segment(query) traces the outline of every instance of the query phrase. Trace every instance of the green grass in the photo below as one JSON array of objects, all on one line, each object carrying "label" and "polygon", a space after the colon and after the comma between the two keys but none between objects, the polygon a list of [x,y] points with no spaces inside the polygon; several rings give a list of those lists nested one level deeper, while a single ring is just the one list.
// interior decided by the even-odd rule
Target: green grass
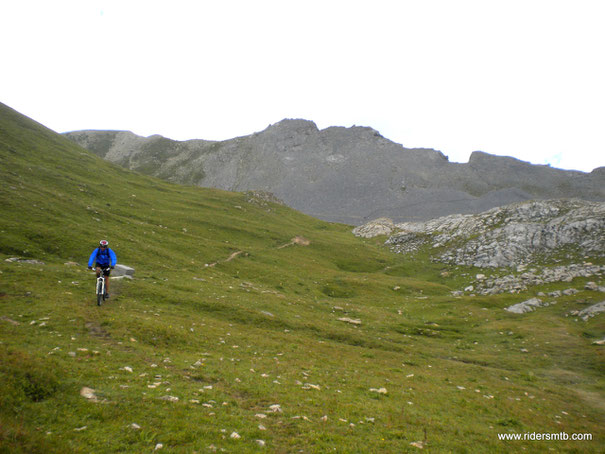
[{"label": "green grass", "polygon": [[[0,437],[0,452],[152,452],[158,442],[164,445],[162,452],[210,452],[210,446],[230,452],[417,452],[411,442],[424,441],[428,452],[504,452],[517,451],[598,452],[602,451],[604,407],[603,348],[591,344],[605,334],[602,317],[579,323],[565,314],[600,300],[594,292],[583,291],[552,306],[521,316],[505,312],[503,308],[561,284],[554,284],[519,295],[453,298],[450,292],[467,284],[475,270],[432,263],[424,251],[411,258],[392,254],[380,242],[353,237],[350,226],[322,222],[280,205],[257,206],[243,194],[169,184],[108,163],[0,104]],[[134,281],[111,281],[112,299],[102,307],[95,306],[94,278],[84,265],[100,238],[108,238],[120,261],[137,269]],[[554,432],[593,433],[593,442],[498,441],[497,433]],[[6,262],[9,257],[36,258],[45,264]],[[79,395],[83,386],[95,389],[96,403]],[[282,247],[297,235],[306,238],[311,244]],[[361,320],[361,326],[337,320],[344,317]],[[585,280],[563,285],[582,288]],[[161,399],[167,395],[180,398],[176,403]],[[282,413],[268,410],[279,403]],[[388,394],[370,391],[384,387]]]}]

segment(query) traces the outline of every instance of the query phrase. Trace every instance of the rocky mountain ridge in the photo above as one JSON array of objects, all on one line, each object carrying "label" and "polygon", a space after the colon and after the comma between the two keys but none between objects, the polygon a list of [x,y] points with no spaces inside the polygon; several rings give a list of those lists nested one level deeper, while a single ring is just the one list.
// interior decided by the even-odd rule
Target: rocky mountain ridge
[{"label": "rocky mountain ridge", "polygon": [[578,197],[582,199],[605,201],[605,168],[601,167],[590,173],[562,170],[540,165],[535,165],[512,158],[495,156],[475,151],[467,164],[451,163],[441,152],[430,149],[406,148],[383,137],[374,129],[366,127],[332,127],[321,130],[310,120],[282,120],[258,133],[220,142],[200,140],[175,141],[159,136],[141,137],[127,131],[84,131],[65,133],[67,137],[108,160],[128,168],[176,182],[237,191],[259,191],[270,192],[290,206],[318,218],[357,225],[385,215],[397,221],[421,221],[455,213],[478,213],[497,206],[533,199]]}]

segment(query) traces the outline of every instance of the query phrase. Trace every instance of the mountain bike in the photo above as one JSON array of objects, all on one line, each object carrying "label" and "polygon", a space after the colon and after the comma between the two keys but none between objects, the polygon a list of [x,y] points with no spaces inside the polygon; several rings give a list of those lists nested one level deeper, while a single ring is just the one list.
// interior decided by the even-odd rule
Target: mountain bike
[{"label": "mountain bike", "polygon": [[97,278],[95,288],[96,292],[97,306],[101,306],[103,301],[105,301],[106,297],[106,288],[105,277],[104,272],[109,268],[103,268],[101,272]]}]

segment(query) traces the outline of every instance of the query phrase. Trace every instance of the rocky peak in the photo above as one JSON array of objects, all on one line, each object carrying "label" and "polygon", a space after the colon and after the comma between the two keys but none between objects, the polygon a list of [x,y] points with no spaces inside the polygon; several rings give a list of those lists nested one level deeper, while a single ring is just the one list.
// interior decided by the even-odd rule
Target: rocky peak
[{"label": "rocky peak", "polygon": [[274,124],[270,125],[263,131],[260,133],[283,134],[285,135],[290,134],[313,133],[320,131],[314,122],[303,119],[284,119]]},{"label": "rocky peak", "polygon": [[597,167],[599,168],[595,168],[591,173],[591,174],[596,176],[605,177],[605,167]]},{"label": "rocky peak", "polygon": [[481,151],[475,151],[471,153],[468,165],[473,168],[486,169],[490,170],[506,168],[519,168],[536,166],[530,163],[513,157],[492,155]]}]

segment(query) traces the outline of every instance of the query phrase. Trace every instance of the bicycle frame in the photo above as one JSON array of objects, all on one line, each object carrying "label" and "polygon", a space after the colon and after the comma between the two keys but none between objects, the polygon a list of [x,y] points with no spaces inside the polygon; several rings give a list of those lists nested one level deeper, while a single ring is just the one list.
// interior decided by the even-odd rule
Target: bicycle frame
[{"label": "bicycle frame", "polygon": [[96,280],[96,285],[95,289],[96,293],[97,303],[100,306],[105,299],[105,292],[106,294],[105,287],[106,286],[105,279],[104,271],[102,268],[101,271],[99,275]]}]

